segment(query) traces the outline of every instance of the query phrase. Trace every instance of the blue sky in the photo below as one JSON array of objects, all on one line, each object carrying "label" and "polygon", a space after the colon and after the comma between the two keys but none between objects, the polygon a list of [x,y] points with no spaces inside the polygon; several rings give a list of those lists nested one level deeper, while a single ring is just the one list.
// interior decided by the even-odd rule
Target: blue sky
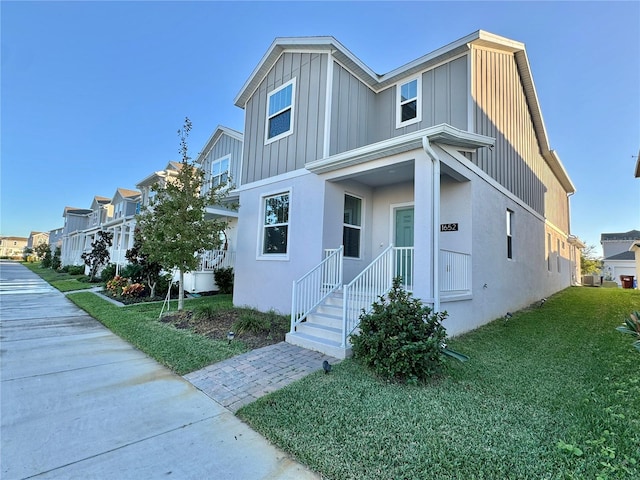
[{"label": "blue sky", "polygon": [[112,197],[118,187],[130,188],[153,171],[162,169],[169,160],[179,160],[177,131],[186,115],[194,122],[189,144],[192,157],[197,154],[218,124],[243,130],[243,111],[232,104],[235,97],[275,37],[332,35],[378,74],[386,72],[475,31],[481,29],[525,43],[551,147],[557,151],[578,191],[571,199],[572,233],[599,248],[600,233],[640,229],[640,180],[632,177],[640,143],[640,2],[139,2],[1,2],[1,183],[0,234],[26,236],[31,232],[62,227],[64,206],[88,208],[94,195]]}]

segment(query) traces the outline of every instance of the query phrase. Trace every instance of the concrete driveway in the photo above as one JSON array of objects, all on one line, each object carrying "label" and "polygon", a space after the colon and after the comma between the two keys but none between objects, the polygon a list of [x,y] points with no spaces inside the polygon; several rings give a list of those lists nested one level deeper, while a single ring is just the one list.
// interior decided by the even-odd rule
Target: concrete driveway
[{"label": "concrete driveway", "polygon": [[125,342],[76,307],[63,295],[18,263],[0,261],[1,418],[0,463],[2,479],[50,478],[61,479],[149,479],[164,478],[187,479],[316,479],[320,477],[290,459],[220,405],[188,383]]}]

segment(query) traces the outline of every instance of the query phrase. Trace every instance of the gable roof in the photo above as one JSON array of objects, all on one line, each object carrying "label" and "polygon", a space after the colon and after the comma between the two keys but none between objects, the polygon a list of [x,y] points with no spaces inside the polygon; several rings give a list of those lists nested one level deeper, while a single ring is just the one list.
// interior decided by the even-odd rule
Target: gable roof
[{"label": "gable roof", "polygon": [[244,137],[242,133],[228,127],[218,125],[212,134],[209,138],[201,152],[199,153],[195,163],[203,164],[204,159],[222,136],[226,135],[240,142],[243,142]]},{"label": "gable roof", "polygon": [[640,230],[629,230],[631,231],[620,233],[601,233],[601,242],[608,241],[629,241],[640,240]]},{"label": "gable roof", "polygon": [[384,74],[377,74],[354,55],[332,36],[308,37],[280,37],[276,38],[251,74],[234,100],[235,105],[244,109],[247,102],[257,89],[262,81],[282,54],[287,50],[325,52],[329,53],[370,88],[377,93],[395,84],[401,79],[469,51],[472,45],[513,53],[527,101],[534,129],[543,157],[567,193],[574,193],[576,190],[556,152],[550,148],[549,142],[524,44],[519,42],[484,31],[479,30]]},{"label": "gable roof", "polygon": [[90,209],[85,209],[74,207],[66,206],[64,209],[63,213],[63,217],[64,217],[68,214],[82,215],[86,215],[94,212]]},{"label": "gable roof", "polygon": [[635,258],[635,253],[632,251],[624,251],[626,252],[619,253],[606,258],[603,260],[621,260],[625,261],[630,260],[634,260]]},{"label": "gable roof", "polygon": [[115,193],[113,198],[112,203],[117,203],[118,199],[127,200],[134,200],[141,196],[141,192],[136,190],[132,190],[123,188],[118,188]]}]

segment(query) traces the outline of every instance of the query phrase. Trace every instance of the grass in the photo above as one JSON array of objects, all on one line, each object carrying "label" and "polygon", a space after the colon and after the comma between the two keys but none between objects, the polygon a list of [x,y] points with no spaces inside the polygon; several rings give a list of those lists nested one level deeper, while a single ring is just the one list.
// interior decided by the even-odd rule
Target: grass
[{"label": "grass", "polygon": [[[136,304],[124,307],[119,307],[89,292],[68,294],[68,298],[94,318],[98,320],[115,333],[147,354],[180,375],[188,373],[246,351],[246,347],[240,342],[235,341],[229,345],[227,342],[214,340],[159,322],[158,318],[162,307],[162,302]],[[189,309],[204,305],[208,305],[214,309],[231,309],[231,298],[228,294],[185,300]],[[172,300],[171,309],[175,312],[177,302]]]},{"label": "grass", "polygon": [[242,408],[237,414],[265,436],[327,479],[396,479],[417,478],[444,479],[532,478],[539,479],[640,479],[640,357],[628,337],[615,330],[632,311],[640,308],[640,292],[631,290],[570,288],[550,298],[543,307],[516,313],[506,324],[502,319],[448,342],[451,347],[472,357],[468,363],[449,362],[444,378],[416,387],[387,383],[378,379],[352,359],[334,366],[331,375],[315,374]]},{"label": "grass", "polygon": [[95,284],[87,283],[85,275],[71,275],[67,273],[57,271],[50,268],[42,268],[39,263],[22,262],[23,265],[41,277],[55,288],[62,292],[67,292],[71,291],[89,289],[97,285]]}]

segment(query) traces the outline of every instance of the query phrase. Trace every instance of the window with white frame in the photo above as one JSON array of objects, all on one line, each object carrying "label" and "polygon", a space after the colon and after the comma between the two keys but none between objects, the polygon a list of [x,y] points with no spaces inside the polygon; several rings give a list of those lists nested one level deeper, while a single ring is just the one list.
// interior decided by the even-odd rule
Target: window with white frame
[{"label": "window with white frame", "polygon": [[361,228],[362,230],[362,200],[351,195],[345,194],[344,201],[344,214],[343,233],[344,257],[360,258]]},{"label": "window with white frame", "polygon": [[287,252],[288,242],[289,208],[290,194],[287,192],[269,196],[263,198],[263,230],[262,255],[285,255]]},{"label": "window with white frame", "polygon": [[513,259],[513,216],[514,212],[510,210],[506,210],[506,223],[507,255],[507,259]]},{"label": "window with white frame", "polygon": [[397,85],[396,89],[397,93],[397,116],[396,127],[398,128],[421,121],[421,76],[407,82]]},{"label": "window with white frame", "polygon": [[220,185],[225,186],[229,179],[229,173],[230,157],[225,157],[212,162],[211,169],[211,188],[214,188]]},{"label": "window with white frame", "polygon": [[268,94],[266,128],[266,139],[265,143],[269,143],[292,133],[293,129],[293,112],[295,93],[295,78]]}]

